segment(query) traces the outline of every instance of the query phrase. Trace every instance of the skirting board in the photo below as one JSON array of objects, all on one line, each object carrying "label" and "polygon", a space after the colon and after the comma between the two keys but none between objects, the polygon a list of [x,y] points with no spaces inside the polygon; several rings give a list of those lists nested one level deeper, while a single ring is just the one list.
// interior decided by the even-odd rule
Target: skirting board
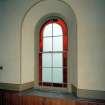
[{"label": "skirting board", "polygon": [[72,93],[78,97],[81,98],[95,99],[100,99],[105,100],[105,91],[94,90],[80,89],[73,85],[72,86]]},{"label": "skirting board", "polygon": [[0,89],[5,90],[19,91],[23,91],[34,87],[34,82],[27,82],[29,83],[20,84],[16,84],[4,83],[0,83]]},{"label": "skirting board", "polygon": [[77,96],[83,98],[96,99],[101,99],[105,100],[105,91],[93,90],[82,89],[78,89],[77,94]]},{"label": "skirting board", "polygon": [[[96,99],[101,99],[105,100],[105,91],[92,90],[82,89],[78,89],[76,86],[72,85],[72,93],[76,96],[81,98]],[[0,83],[0,89],[3,90],[19,91],[23,91],[34,87],[34,82],[27,82],[29,83],[19,84],[14,84],[4,83]]]}]

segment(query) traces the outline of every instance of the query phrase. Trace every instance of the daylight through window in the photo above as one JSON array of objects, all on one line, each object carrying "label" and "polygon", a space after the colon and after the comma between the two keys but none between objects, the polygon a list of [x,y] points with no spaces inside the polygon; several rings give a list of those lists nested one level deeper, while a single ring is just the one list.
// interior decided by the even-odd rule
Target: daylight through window
[{"label": "daylight through window", "polygon": [[40,39],[39,62],[39,85],[44,86],[63,87],[66,87],[67,85],[67,49],[68,44],[67,31],[67,27],[64,21],[60,19],[56,18],[57,19],[53,18],[55,19],[50,19],[45,22],[42,26],[40,32]]}]

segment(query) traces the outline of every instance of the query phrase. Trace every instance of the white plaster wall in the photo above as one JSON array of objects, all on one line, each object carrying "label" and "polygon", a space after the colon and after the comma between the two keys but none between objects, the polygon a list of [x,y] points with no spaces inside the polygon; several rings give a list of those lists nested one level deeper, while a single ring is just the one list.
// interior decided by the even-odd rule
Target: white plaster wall
[{"label": "white plaster wall", "polygon": [[[0,66],[2,66],[2,42],[3,30],[3,13],[4,15],[3,10],[3,3],[4,2],[0,1]],[[2,77],[1,76],[3,71],[1,69],[0,71],[0,82],[2,82],[1,79]]]},{"label": "white plaster wall", "polygon": [[[0,24],[2,24],[2,6],[0,1],[0,21],[1,19]],[[1,43],[2,45],[1,41],[2,29],[2,25],[0,25],[0,50],[1,48]],[[1,56],[1,49],[0,52],[0,67],[1,65],[1,61],[2,63]],[[1,74],[1,70],[0,72]],[[1,80],[1,79],[0,78],[0,80]]]},{"label": "white plaster wall", "polygon": [[[78,86],[80,89],[99,90],[104,90],[105,92],[105,85],[104,81],[105,81],[104,77],[105,73],[105,34],[105,0],[64,0],[69,4],[70,4],[74,11],[77,17],[77,22],[78,46]],[[4,66],[4,70],[0,72],[0,82],[11,83],[20,83],[20,33],[20,26],[22,19],[23,16],[27,9],[36,1],[38,0],[2,0],[2,3],[0,0],[0,16],[3,15],[2,21],[0,21],[0,64]],[[27,82],[33,79],[33,77],[28,77],[29,72],[25,71],[23,72],[27,72],[25,77],[26,79],[28,76]],[[33,76],[33,71],[31,72],[32,76]],[[1,10],[2,7],[2,12]]]},{"label": "white plaster wall", "polygon": [[20,59],[19,54],[19,33],[18,29],[19,30],[17,18],[15,18],[16,12],[14,12],[15,6],[14,8],[14,3],[12,2],[1,1],[2,5],[1,3],[2,9],[1,13],[2,17],[2,19],[1,23],[3,24],[0,24],[2,31],[1,30],[2,34],[0,35],[1,47],[0,51],[1,59],[1,66],[3,66],[3,70],[0,73],[0,82],[7,83],[18,83],[20,82],[19,69],[19,57]]},{"label": "white plaster wall", "polygon": [[[21,77],[20,72],[20,31],[21,21],[24,14],[28,6],[29,9],[30,5],[32,5],[33,1],[25,0],[0,0],[0,16],[2,16],[2,20],[0,20],[0,63],[3,67],[4,68],[1,72],[0,70],[0,82],[5,83],[13,83],[20,84],[21,80],[20,82],[20,75]],[[2,7],[2,11],[1,9]]]},{"label": "white plaster wall", "polygon": [[71,6],[75,12],[75,13],[77,17],[77,21],[78,31],[77,29],[78,37],[78,88],[82,89],[95,90],[104,90],[105,92],[105,77],[104,79],[105,71],[105,0],[66,0]]},{"label": "white plaster wall", "polygon": [[[0,21],[1,19],[0,24],[2,24],[2,3],[0,1]],[[1,41],[2,29],[2,25],[0,25],[0,50],[1,48],[1,43],[2,45]],[[1,65],[1,49],[0,51],[0,67]]]}]

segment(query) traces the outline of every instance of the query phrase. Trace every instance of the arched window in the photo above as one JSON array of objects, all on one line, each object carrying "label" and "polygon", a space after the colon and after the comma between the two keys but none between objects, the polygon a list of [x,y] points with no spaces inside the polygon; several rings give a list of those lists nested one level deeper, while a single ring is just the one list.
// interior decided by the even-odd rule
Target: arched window
[{"label": "arched window", "polygon": [[68,33],[67,26],[63,20],[58,18],[50,18],[52,19],[48,19],[41,27],[40,32],[39,51],[39,85],[44,86],[61,87],[67,87],[67,59],[68,43]]}]

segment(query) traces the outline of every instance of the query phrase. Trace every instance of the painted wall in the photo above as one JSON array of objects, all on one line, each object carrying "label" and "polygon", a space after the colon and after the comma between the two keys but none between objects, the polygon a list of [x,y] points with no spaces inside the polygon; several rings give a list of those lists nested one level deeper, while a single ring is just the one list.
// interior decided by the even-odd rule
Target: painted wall
[{"label": "painted wall", "polygon": [[105,0],[79,0],[79,3],[77,0],[69,1],[71,2],[67,1],[72,7],[76,14],[78,23],[77,22],[78,28],[77,32],[78,34],[78,88],[82,89],[95,90],[105,90],[105,80],[104,76],[105,72]]},{"label": "painted wall", "polygon": [[[2,24],[2,3],[0,1],[0,21],[1,19],[0,24]],[[2,45],[1,41],[2,29],[2,25],[0,25],[0,50],[1,48],[1,43]],[[0,67],[1,65],[1,61],[2,63],[1,56],[1,50],[0,53]]]},{"label": "painted wall", "polygon": [[0,81],[6,83],[19,83],[20,81],[19,69],[20,63],[19,57],[20,59],[19,50],[19,38],[20,40],[19,31],[19,23],[17,18],[15,18],[16,14],[17,16],[16,9],[14,13],[15,6],[14,8],[14,2],[9,3],[7,0],[7,2],[5,1],[1,1],[2,12],[0,12],[0,13],[2,16],[2,21],[0,21],[3,24],[0,24],[2,34],[0,35],[1,47],[0,51],[1,59],[1,64],[3,67],[3,71],[0,71]]},{"label": "painted wall", "polygon": [[[3,71],[0,71],[0,82],[7,83],[13,83],[20,84],[21,80],[20,82],[20,33],[21,21],[25,11],[26,11],[27,7],[29,8],[31,4],[32,6],[33,1],[29,2],[28,1],[30,0],[0,0],[0,5],[1,3],[0,10],[1,10],[0,14],[2,17],[2,22],[0,19],[0,49],[1,47],[0,52],[0,63],[3,67],[4,68]],[[2,7],[2,11],[1,9]]]},{"label": "painted wall", "polygon": [[[105,90],[104,76],[105,72],[105,46],[105,34],[104,36],[105,31],[104,26],[105,28],[105,0],[64,0],[69,4],[70,4],[74,11],[77,17],[77,24],[78,44],[78,77],[78,88],[82,89],[97,90]],[[3,71],[0,71],[0,81],[6,83],[21,83],[20,78],[20,54],[21,56],[20,49],[20,36],[21,24],[22,18],[25,13],[29,7],[34,4],[36,0],[5,0],[1,2],[0,3],[0,11],[2,7],[2,12],[0,12],[0,18],[2,13],[2,23],[0,20],[0,64],[3,65],[4,69]],[[35,77],[31,77],[31,79],[29,78],[27,74],[30,72],[25,71],[23,72],[27,72],[26,74],[26,79],[27,77],[30,79],[29,81],[33,79]],[[33,75],[34,74],[30,73],[31,74]]]}]

